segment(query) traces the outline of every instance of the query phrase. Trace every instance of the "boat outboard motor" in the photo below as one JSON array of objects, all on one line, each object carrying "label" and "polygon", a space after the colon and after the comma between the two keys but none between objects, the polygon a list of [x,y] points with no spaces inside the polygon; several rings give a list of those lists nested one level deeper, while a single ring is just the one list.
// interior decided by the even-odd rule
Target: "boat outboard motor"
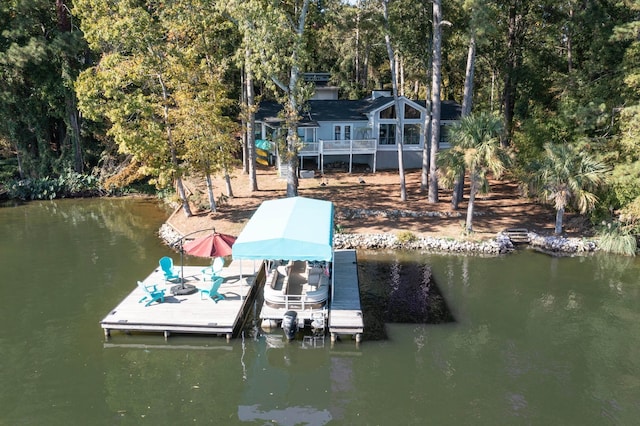
[{"label": "boat outboard motor", "polygon": [[298,330],[297,317],[297,311],[287,311],[284,315],[282,322],[282,327],[284,331],[285,337],[289,340],[293,340]]}]

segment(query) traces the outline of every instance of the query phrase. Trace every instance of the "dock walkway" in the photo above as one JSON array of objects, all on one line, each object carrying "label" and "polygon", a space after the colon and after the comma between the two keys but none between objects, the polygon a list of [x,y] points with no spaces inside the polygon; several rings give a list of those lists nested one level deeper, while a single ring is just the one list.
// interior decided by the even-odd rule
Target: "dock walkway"
[{"label": "dock walkway", "polygon": [[346,334],[354,335],[357,343],[361,341],[364,326],[360,300],[359,285],[356,254],[356,250],[336,250],[334,253],[334,264],[333,269],[335,286],[334,287],[329,312],[329,321],[328,325],[331,336],[331,341],[335,341],[338,336]]},{"label": "dock walkway", "polygon": [[[147,332],[162,332],[166,338],[172,333],[193,333],[223,335],[229,339],[238,332],[254,293],[254,284],[260,264],[250,261],[239,261],[235,260],[218,274],[225,279],[218,292],[226,297],[216,303],[206,295],[202,296],[199,291],[186,295],[172,295],[171,288],[177,283],[165,282],[162,271],[158,268],[142,281],[147,286],[156,284],[157,288],[165,290],[165,301],[161,303],[154,303],[149,306],[139,302],[145,295],[137,285],[130,294],[105,316],[100,323],[108,339],[112,330]],[[203,282],[201,272],[204,266],[184,266],[183,272],[186,284],[192,284],[198,288],[207,289],[211,288],[211,282]]]}]

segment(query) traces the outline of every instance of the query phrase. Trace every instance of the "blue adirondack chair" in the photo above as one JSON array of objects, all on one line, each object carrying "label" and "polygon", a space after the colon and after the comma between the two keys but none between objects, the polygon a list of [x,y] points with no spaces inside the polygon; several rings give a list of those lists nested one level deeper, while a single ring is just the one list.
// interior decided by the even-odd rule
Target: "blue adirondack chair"
[{"label": "blue adirondack chair", "polygon": [[217,274],[223,269],[224,265],[224,258],[220,257],[215,257],[211,265],[203,269],[202,268],[203,280],[206,281],[214,281],[218,276]]},{"label": "blue adirondack chair", "polygon": [[225,299],[225,296],[219,293],[218,290],[225,278],[217,276],[214,276],[212,280],[212,286],[208,289],[200,289],[201,300],[204,294],[208,294],[208,295],[216,304],[220,300]]},{"label": "blue adirondack chair", "polygon": [[164,274],[166,282],[167,281],[179,280],[180,276],[173,266],[173,262],[172,258],[166,256],[159,259],[159,264]]},{"label": "blue adirondack chair", "polygon": [[148,302],[144,305],[147,306],[156,301],[160,303],[164,302],[164,296],[165,290],[158,290],[156,285],[149,286],[143,285],[145,284],[138,280],[138,286],[144,291],[145,295],[140,299],[138,303],[140,303],[146,300]]}]

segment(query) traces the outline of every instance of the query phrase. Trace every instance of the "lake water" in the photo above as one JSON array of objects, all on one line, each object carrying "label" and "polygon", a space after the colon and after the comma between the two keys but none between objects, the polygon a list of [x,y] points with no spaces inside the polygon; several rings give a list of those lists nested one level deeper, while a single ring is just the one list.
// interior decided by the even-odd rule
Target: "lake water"
[{"label": "lake water", "polygon": [[[554,258],[528,251],[493,258],[409,253],[358,252],[359,273],[368,329],[360,346],[349,339],[315,348],[298,341],[275,348],[266,335],[250,331],[228,343],[222,337],[172,336],[166,343],[161,335],[115,335],[106,343],[98,322],[134,288],[135,280],[146,276],[164,255],[178,256],[159,241],[156,232],[168,214],[153,201],[110,199],[42,202],[0,209],[0,255],[2,295],[0,302],[0,425],[277,424],[288,425],[361,424],[374,425],[475,424],[580,425],[637,424],[640,413],[640,263],[637,259],[609,256]],[[439,324],[391,324],[382,319],[406,300],[402,286],[423,282],[431,273],[438,288],[430,290],[441,302],[429,318]],[[191,264],[203,264],[203,259],[186,259]]]}]

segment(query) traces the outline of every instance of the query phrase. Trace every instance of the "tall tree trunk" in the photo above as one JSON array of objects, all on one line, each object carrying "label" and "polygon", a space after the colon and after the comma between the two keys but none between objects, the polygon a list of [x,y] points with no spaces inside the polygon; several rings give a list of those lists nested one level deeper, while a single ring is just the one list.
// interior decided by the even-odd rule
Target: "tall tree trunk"
[{"label": "tall tree trunk", "polygon": [[403,142],[402,138],[403,134],[403,111],[401,110],[398,93],[398,84],[396,72],[396,57],[391,44],[388,5],[388,0],[383,0],[383,9],[385,24],[385,40],[390,66],[394,102],[396,113],[396,143],[398,154],[398,166],[400,182],[400,195],[401,201],[405,202],[407,198],[403,154]]},{"label": "tall tree trunk", "polygon": [[298,67],[295,65],[291,67],[288,95],[288,107],[286,111],[287,133],[286,141],[287,145],[286,160],[288,168],[286,177],[287,183],[286,193],[287,197],[294,197],[298,196],[298,144],[297,125],[299,118],[298,110],[299,108],[296,96],[299,73]]},{"label": "tall tree trunk", "polygon": [[[79,123],[80,117],[78,112],[75,92],[71,89],[67,89],[65,98],[67,134],[71,143],[71,150],[73,158],[73,168],[78,173],[83,173],[83,164]],[[71,14],[70,11],[63,0],[56,0],[57,25],[60,32],[72,32],[72,27],[70,18]],[[62,79],[68,80],[71,85],[71,78],[69,70],[71,67],[66,56],[62,58],[63,64],[63,71]]]},{"label": "tall tree trunk", "polygon": [[441,0],[433,0],[433,63],[432,86],[432,107],[431,130],[431,135],[429,169],[429,180],[428,203],[436,203],[439,201],[438,196],[437,157],[439,145],[440,133],[441,98],[441,70],[442,62],[441,55],[442,31],[441,29],[442,21]]},{"label": "tall tree trunk", "polygon": [[426,110],[422,130],[423,138],[422,163],[420,192],[428,192],[428,180],[430,165],[430,152],[431,122],[432,115],[431,98],[431,87],[432,57],[430,55],[427,64],[427,71],[428,73],[425,88],[426,92],[425,99]]},{"label": "tall tree trunk", "polygon": [[[241,127],[243,130],[241,139],[242,141],[242,174],[247,174],[248,176],[249,170],[248,135],[247,123],[248,117],[248,108],[245,77],[246,73],[246,68],[243,68],[241,72],[241,86],[240,105],[242,113],[241,116]],[[246,57],[246,50],[245,55]]]},{"label": "tall tree trunk", "polygon": [[568,73],[571,73],[573,68],[573,49],[572,40],[573,32],[574,10],[572,2],[569,7],[569,22],[567,26],[565,37],[566,37],[567,57]]},{"label": "tall tree trunk", "polygon": [[466,219],[465,228],[466,232],[472,232],[473,216],[475,200],[478,189],[478,178],[475,171],[471,169],[470,174],[470,191]]},{"label": "tall tree trunk", "polygon": [[234,194],[232,188],[230,175],[227,167],[225,165],[224,172],[224,177],[227,195],[227,197],[232,198],[234,197]]},{"label": "tall tree trunk", "polygon": [[359,85],[363,84],[363,80],[360,59],[360,24],[362,8],[361,7],[361,0],[358,0],[356,7],[355,46],[355,56],[354,60],[355,62],[354,66],[355,72],[354,80],[358,86]]},{"label": "tall tree trunk", "polygon": [[[192,216],[192,215],[185,189],[181,177],[177,176],[176,179],[176,185],[178,192],[179,198],[181,199],[183,210],[187,218]],[[173,152],[172,155],[173,158]]]},{"label": "tall tree trunk", "polygon": [[176,147],[173,139],[171,126],[169,121],[168,96],[167,89],[161,74],[157,74],[157,77],[162,90],[163,101],[163,116],[167,137],[167,142],[169,147],[171,158],[171,162],[177,174],[176,179],[176,185],[178,190],[178,194],[181,200],[184,212],[187,217],[193,216],[192,214],[179,171],[180,167],[177,155]]},{"label": "tall tree trunk", "polygon": [[251,191],[254,192],[258,190],[256,167],[255,126],[255,100],[253,84],[253,71],[251,68],[251,52],[248,47],[245,51],[246,90],[247,108],[247,121],[246,134],[248,154],[248,167]]},{"label": "tall tree trunk", "polygon": [[[462,107],[462,118],[471,115],[473,99],[474,74],[475,64],[476,42],[476,36],[475,29],[472,28],[469,44],[467,61],[464,88],[463,102]],[[463,169],[455,180],[452,196],[451,206],[453,210],[457,210],[459,206],[459,202],[463,199],[464,182],[465,170]]]},{"label": "tall tree trunk", "polygon": [[563,223],[564,207],[562,208],[557,209],[556,215],[555,224],[554,234],[558,235],[562,233]]},{"label": "tall tree trunk", "polygon": [[474,77],[476,48],[476,37],[475,30],[472,29],[472,31],[469,42],[468,53],[466,68],[463,99],[462,110],[462,117],[466,117],[471,114],[473,101]]},{"label": "tall tree trunk", "polygon": [[206,161],[205,168],[205,177],[208,197],[210,209],[211,212],[216,212],[217,210],[214,193],[212,180],[211,178],[210,165],[208,161]]},{"label": "tall tree trunk", "polygon": [[504,122],[504,134],[501,140],[501,145],[504,147],[509,146],[512,135],[516,94],[518,82],[516,75],[518,71],[521,55],[521,47],[519,41],[522,23],[522,18],[517,9],[519,2],[512,2],[509,8],[508,27],[507,55],[503,94]]}]

